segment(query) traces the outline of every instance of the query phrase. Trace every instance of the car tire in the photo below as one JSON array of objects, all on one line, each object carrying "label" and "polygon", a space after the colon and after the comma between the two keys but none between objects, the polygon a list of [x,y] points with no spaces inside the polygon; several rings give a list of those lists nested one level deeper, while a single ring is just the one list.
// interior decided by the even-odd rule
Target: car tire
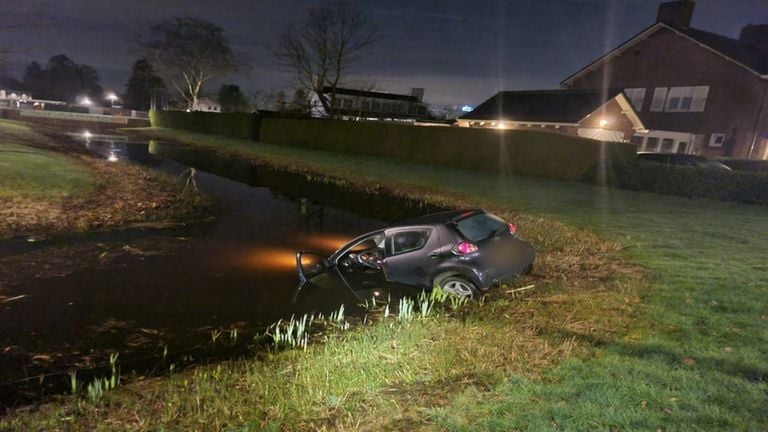
[{"label": "car tire", "polygon": [[474,298],[478,297],[480,293],[474,283],[462,277],[456,276],[450,276],[439,280],[438,286],[445,292],[453,294],[461,297]]}]

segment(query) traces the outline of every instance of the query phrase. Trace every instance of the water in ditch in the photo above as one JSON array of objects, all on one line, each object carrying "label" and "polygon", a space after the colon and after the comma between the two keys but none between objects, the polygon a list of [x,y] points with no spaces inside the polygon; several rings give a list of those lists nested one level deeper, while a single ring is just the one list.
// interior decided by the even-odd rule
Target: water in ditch
[{"label": "water in ditch", "polygon": [[[273,321],[312,310],[330,311],[343,303],[352,309],[358,300],[342,287],[309,302],[295,301],[296,287],[295,250],[310,249],[330,253],[351,238],[384,225],[389,221],[419,215],[436,209],[383,194],[364,194],[329,183],[308,180],[302,175],[283,172],[239,160],[219,158],[207,151],[168,142],[87,141],[87,148],[116,163],[138,162],[178,178],[191,166],[197,169],[196,182],[201,191],[216,199],[216,219],[211,222],[167,229],[138,229],[66,239],[30,242],[23,239],[0,243],[0,258],[22,253],[45,256],[49,250],[64,249],[84,262],[82,268],[67,272],[43,271],[34,276],[22,276],[1,289],[6,301],[0,304],[0,406],[11,406],[35,401],[46,395],[66,391],[70,371],[77,369],[82,380],[103,370],[111,353],[118,353],[123,375],[161,373],[172,364],[180,365],[236,356],[248,348],[249,343],[237,343],[236,333],[242,342]],[[42,258],[40,266],[51,265]]]}]

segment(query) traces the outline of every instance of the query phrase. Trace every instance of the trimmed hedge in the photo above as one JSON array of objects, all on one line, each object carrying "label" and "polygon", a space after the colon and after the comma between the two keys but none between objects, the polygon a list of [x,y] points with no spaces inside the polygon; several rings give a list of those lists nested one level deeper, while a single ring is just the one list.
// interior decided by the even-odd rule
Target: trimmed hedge
[{"label": "trimmed hedge", "polygon": [[762,205],[768,205],[768,175],[750,172],[732,171],[681,166],[634,160],[630,162],[608,166],[602,175],[595,170],[591,171],[585,180],[625,189],[694,198],[702,198]]},{"label": "trimmed hedge", "polygon": [[427,127],[374,122],[357,122],[334,120],[264,118],[261,125],[260,141],[272,144],[359,155],[386,157],[420,163],[499,173],[577,181],[602,159],[613,160],[627,160],[635,157],[635,145],[621,143],[605,143],[583,138],[542,131],[478,129],[451,127]]},{"label": "trimmed hedge", "polygon": [[182,111],[164,111],[150,110],[149,115],[152,126],[179,129],[200,133],[226,136],[237,138],[258,139],[260,118],[257,114],[245,113],[186,112]]}]

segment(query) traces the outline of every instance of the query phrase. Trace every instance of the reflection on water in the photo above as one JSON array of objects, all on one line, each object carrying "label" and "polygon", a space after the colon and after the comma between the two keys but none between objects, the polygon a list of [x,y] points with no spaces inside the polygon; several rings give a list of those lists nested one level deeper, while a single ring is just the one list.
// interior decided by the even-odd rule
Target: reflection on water
[{"label": "reflection on water", "polygon": [[[330,184],[310,182],[302,176],[213,156],[210,152],[164,143],[134,143],[116,140],[98,141],[92,136],[83,144],[107,160],[139,162],[176,177],[190,166],[196,167],[198,188],[217,199],[219,218],[213,223],[170,233],[149,231],[98,239],[98,245],[132,253],[110,265],[87,263],[83,269],[63,276],[28,277],[2,290],[2,296],[19,299],[0,306],[0,382],[8,382],[39,374],[103,364],[111,352],[119,352],[125,373],[134,367],[144,374],[156,367],[162,351],[181,352],[197,361],[210,354],[210,331],[235,327],[256,330],[278,319],[319,307],[319,303],[293,304],[296,285],[295,250],[314,249],[328,255],[357,235],[378,228],[391,219],[411,217],[433,210],[382,195],[365,196]],[[37,379],[16,385],[0,385],[0,405],[39,398]],[[352,301],[348,291],[317,293],[325,308]],[[46,381],[54,392],[67,389],[65,376]],[[155,249],[173,253],[151,254]]]}]

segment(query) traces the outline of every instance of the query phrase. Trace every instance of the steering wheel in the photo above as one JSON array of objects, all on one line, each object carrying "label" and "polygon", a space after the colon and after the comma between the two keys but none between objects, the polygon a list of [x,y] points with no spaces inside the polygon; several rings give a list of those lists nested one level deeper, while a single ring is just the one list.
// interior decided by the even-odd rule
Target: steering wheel
[{"label": "steering wheel", "polygon": [[375,249],[371,249],[360,252],[356,257],[356,261],[363,266],[374,269],[381,269],[381,265],[383,258],[381,252]]}]

